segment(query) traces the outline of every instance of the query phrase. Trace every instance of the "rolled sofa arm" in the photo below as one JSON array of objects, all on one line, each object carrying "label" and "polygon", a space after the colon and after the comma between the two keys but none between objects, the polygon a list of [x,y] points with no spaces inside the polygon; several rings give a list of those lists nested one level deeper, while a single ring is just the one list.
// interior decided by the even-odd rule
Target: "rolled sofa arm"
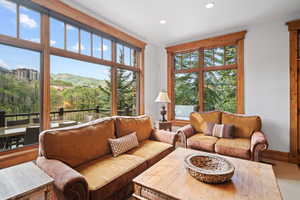
[{"label": "rolled sofa arm", "polygon": [[177,134],[173,132],[163,130],[153,129],[152,136],[153,139],[158,141],[167,143],[173,145],[174,147],[177,139]]},{"label": "rolled sofa arm", "polygon": [[185,147],[186,149],[187,147],[187,138],[188,138],[195,134],[196,131],[194,129],[191,125],[187,125],[177,130],[177,134],[180,140],[181,145]]},{"label": "rolled sofa arm", "polygon": [[251,137],[251,159],[254,161],[260,161],[261,159],[261,152],[267,149],[268,148],[268,144],[267,139],[264,133],[260,131],[257,131],[253,133]]},{"label": "rolled sofa arm", "polygon": [[87,181],[85,179],[82,175],[73,169],[62,162],[57,160],[48,159],[44,157],[38,157],[37,160],[37,165],[50,176],[54,179],[55,192],[57,196],[57,199],[74,200],[88,200],[88,195],[89,193]]}]

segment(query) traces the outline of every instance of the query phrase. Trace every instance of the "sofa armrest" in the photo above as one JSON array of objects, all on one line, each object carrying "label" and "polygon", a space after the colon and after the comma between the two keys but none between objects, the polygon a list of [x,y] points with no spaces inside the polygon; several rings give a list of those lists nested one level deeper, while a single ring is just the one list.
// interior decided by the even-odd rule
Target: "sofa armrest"
[{"label": "sofa armrest", "polygon": [[177,134],[173,132],[163,130],[153,129],[151,138],[154,140],[161,141],[159,142],[163,142],[173,145],[174,147],[177,139]]},{"label": "sofa armrest", "polygon": [[38,157],[37,160],[37,165],[50,176],[54,179],[54,182],[55,192],[58,198],[56,199],[64,199],[69,200],[67,199],[78,200],[88,200],[88,195],[89,193],[87,181],[85,179],[82,175],[67,165],[60,161],[56,160],[48,159],[44,157]]},{"label": "sofa armrest", "polygon": [[261,152],[267,149],[268,148],[268,144],[267,139],[264,133],[260,131],[257,131],[253,133],[251,137],[251,159],[254,161],[260,161],[261,157]]},{"label": "sofa armrest", "polygon": [[194,129],[191,125],[188,125],[184,126],[177,130],[177,133],[180,140],[180,142],[182,145],[183,146],[186,148],[187,148],[187,138],[188,138],[195,134],[196,131]]}]

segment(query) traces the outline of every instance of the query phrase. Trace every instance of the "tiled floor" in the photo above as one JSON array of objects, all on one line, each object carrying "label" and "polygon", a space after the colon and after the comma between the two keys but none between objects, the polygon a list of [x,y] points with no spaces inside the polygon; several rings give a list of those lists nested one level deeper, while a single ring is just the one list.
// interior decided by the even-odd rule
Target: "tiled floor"
[{"label": "tiled floor", "polygon": [[299,200],[300,198],[300,169],[297,165],[289,163],[276,161],[270,161],[268,162],[274,163],[273,168],[278,181],[279,186],[284,200]]}]

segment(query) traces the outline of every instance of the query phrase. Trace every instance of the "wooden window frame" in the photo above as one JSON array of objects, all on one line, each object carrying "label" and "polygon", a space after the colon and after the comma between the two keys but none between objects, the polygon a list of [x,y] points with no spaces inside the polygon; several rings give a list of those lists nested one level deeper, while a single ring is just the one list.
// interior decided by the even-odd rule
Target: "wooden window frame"
[{"label": "wooden window frame", "polygon": [[[211,71],[231,69],[237,69],[237,113],[242,114],[244,113],[244,39],[247,31],[241,31],[237,32],[228,34],[201,40],[185,43],[172,46],[166,47],[167,55],[167,86],[168,94],[171,99],[171,103],[168,106],[168,119],[172,121],[173,125],[182,126],[188,124],[188,120],[181,120],[175,119],[175,103],[174,81],[175,73],[186,73],[199,72],[199,110],[202,111],[204,110],[204,88],[203,79],[205,71]],[[177,53],[182,53],[191,52],[196,50],[226,46],[235,45],[237,49],[237,57],[236,64],[225,65],[221,66],[216,66],[204,67],[204,63],[199,63],[200,67],[196,68],[175,70],[174,55]],[[204,61],[200,57],[204,55],[199,52],[199,61]]]},{"label": "wooden window frame", "polygon": [[[137,66],[127,66],[116,62],[116,42],[112,41],[112,45],[111,49],[112,61],[103,60],[103,51],[101,51],[102,58],[93,57],[92,54],[89,56],[69,51],[66,50],[66,22],[64,22],[64,49],[56,48],[50,46],[50,15],[41,12],[41,22],[40,27],[41,39],[40,43],[37,43],[19,38],[19,28],[17,28],[17,33],[16,37],[9,36],[0,34],[0,44],[36,51],[41,53],[41,65],[40,69],[41,79],[40,78],[41,90],[40,94],[41,98],[41,107],[40,111],[41,121],[41,129],[45,130],[50,128],[50,56],[54,55],[63,57],[111,67],[112,94],[111,101],[111,115],[117,115],[117,83],[116,85],[117,77],[116,73],[118,68],[124,69],[136,72],[138,73],[137,88],[137,111],[140,115],[144,114],[144,51],[146,43],[135,38],[125,33],[90,16],[59,1],[55,0],[32,0],[33,3],[48,9],[100,31],[104,32],[126,42],[127,43],[141,49],[141,51],[137,53]],[[24,160],[25,156],[22,154],[32,149],[36,155],[37,144],[23,147],[17,149],[0,152],[0,168],[10,166],[19,163],[22,159],[22,162],[29,160],[33,157],[32,151],[30,151],[30,156]],[[101,37],[101,48],[103,48],[103,37]],[[3,163],[9,160],[9,165]],[[91,43],[92,41],[92,33],[91,35]]]},{"label": "wooden window frame", "polygon": [[288,22],[287,23],[289,32],[290,48],[290,86],[290,143],[289,162],[296,163],[300,164],[300,125],[299,127],[300,114],[299,105],[300,101],[299,97],[300,91],[300,82],[299,78],[300,70],[299,71],[300,63],[300,59],[299,52],[300,50],[298,46],[299,42],[300,26],[300,19]]}]

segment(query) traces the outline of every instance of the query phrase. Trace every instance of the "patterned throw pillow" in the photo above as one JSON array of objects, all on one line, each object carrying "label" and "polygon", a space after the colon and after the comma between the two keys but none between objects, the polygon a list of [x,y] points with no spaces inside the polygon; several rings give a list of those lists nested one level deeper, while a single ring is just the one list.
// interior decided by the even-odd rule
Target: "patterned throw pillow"
[{"label": "patterned throw pillow", "polygon": [[115,157],[130,150],[139,145],[138,140],[135,132],[132,133],[127,135],[114,139],[109,138],[108,140],[110,144],[113,155]]},{"label": "patterned throw pillow", "polygon": [[223,124],[207,123],[206,126],[206,131],[204,133],[205,135],[217,137],[222,138],[233,138],[234,136],[234,126],[230,124]]}]

